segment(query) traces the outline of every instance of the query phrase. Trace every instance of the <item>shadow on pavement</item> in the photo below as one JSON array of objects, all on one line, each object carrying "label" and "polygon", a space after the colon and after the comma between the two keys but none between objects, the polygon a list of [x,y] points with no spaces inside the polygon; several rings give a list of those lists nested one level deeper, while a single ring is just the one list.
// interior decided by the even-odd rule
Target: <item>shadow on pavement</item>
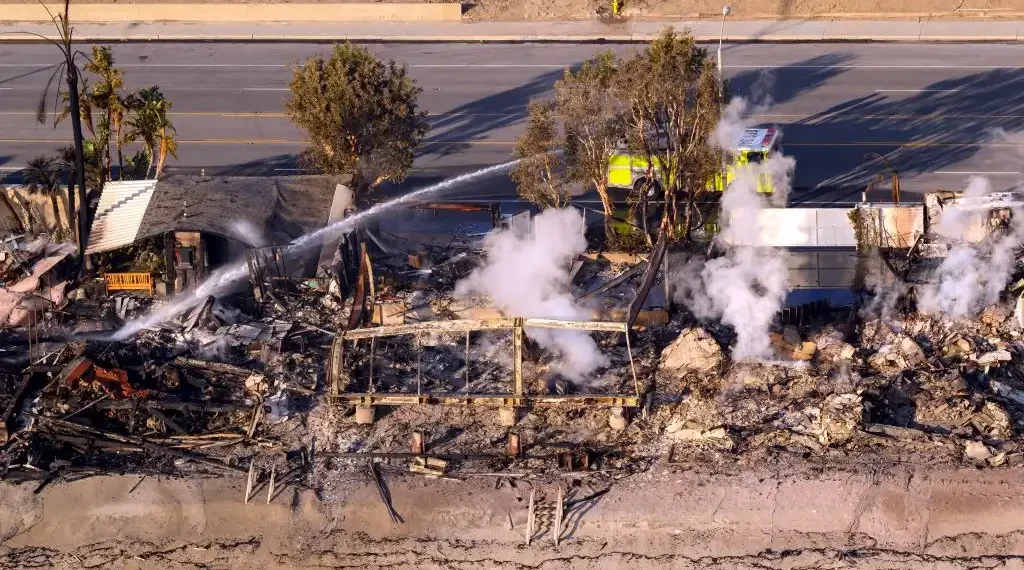
[{"label": "shadow on pavement", "polygon": [[435,154],[444,156],[465,150],[472,142],[484,140],[494,131],[523,121],[527,116],[527,108],[529,100],[551,94],[554,82],[563,76],[564,70],[554,70],[535,77],[523,85],[484,97],[451,110],[443,115],[431,118],[431,127],[425,145],[420,154],[426,155]]},{"label": "shadow on pavement", "polygon": [[784,103],[803,95],[821,86],[845,71],[844,65],[848,65],[855,59],[855,55],[844,53],[828,53],[797,62],[787,66],[743,71],[727,81],[733,97],[744,97],[754,104],[765,102]]},{"label": "shadow on pavement", "polygon": [[[986,158],[982,164],[969,170],[1020,172],[1022,140],[1008,136],[1024,129],[1024,69],[999,68],[952,79],[942,80],[912,93],[878,93],[856,98],[784,127],[786,135],[801,141],[828,140],[831,145],[817,147],[812,143],[801,143],[798,162],[825,163],[832,174],[821,183],[826,186],[863,187],[874,176],[884,171],[882,161],[866,159],[865,154],[875,152],[883,155],[904,178],[947,169],[985,150]],[[840,151],[841,145],[853,146],[857,152]],[[1016,184],[1016,176],[1006,180]]]},{"label": "shadow on pavement", "polygon": [[[0,170],[0,182],[7,183],[19,183],[21,180],[21,171],[5,170]],[[12,160],[12,155],[0,155],[0,168]]]},{"label": "shadow on pavement", "polygon": [[268,158],[222,167],[213,167],[205,169],[208,175],[235,176],[281,176],[306,174],[299,167],[297,154],[283,154]]},{"label": "shadow on pavement", "polygon": [[[35,75],[44,74],[48,75],[53,73],[56,64],[51,66],[34,68],[30,71],[7,77],[0,78],[0,85],[2,85],[19,79]],[[43,89],[41,86],[38,92],[43,93]]]}]

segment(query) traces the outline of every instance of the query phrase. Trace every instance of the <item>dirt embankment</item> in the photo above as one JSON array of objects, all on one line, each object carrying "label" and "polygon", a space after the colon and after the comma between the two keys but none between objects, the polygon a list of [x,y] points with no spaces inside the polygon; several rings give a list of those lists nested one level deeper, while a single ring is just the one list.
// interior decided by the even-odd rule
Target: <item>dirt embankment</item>
[{"label": "dirt embankment", "polygon": [[[751,19],[967,19],[971,18],[992,19],[1021,18],[1024,14],[1024,0],[733,0],[726,2],[719,0],[620,0],[619,5],[625,17],[643,19],[720,19],[723,5],[729,4],[733,20]],[[594,19],[611,14],[611,0],[476,0],[463,2],[465,18],[471,21],[553,21]],[[366,3],[356,0],[216,0],[220,3]],[[209,0],[131,0],[132,3],[209,3]],[[89,0],[89,3],[126,3],[121,0]],[[377,3],[407,3],[411,0],[377,0]],[[9,3],[25,3],[25,0],[0,0],[0,4]],[[449,0],[422,0],[431,3]]]},{"label": "dirt embankment", "polygon": [[1024,475],[1014,471],[963,471],[891,470],[886,473],[787,475],[789,471],[709,476],[663,469],[614,483],[595,473],[569,488],[565,531],[557,548],[543,522],[530,546],[525,546],[524,533],[530,491],[535,487],[540,506],[552,500],[556,482],[525,481],[495,489],[493,478],[445,482],[386,473],[395,507],[405,522],[391,523],[374,487],[357,477],[348,486],[342,501],[325,506],[310,493],[287,489],[267,505],[264,490],[246,505],[241,502],[243,481],[214,480],[194,481],[146,479],[135,488],[138,477],[101,477],[55,486],[36,496],[31,485],[0,487],[0,532],[5,539],[0,550],[0,569],[61,567],[114,569],[193,568],[573,568],[585,565],[593,569],[656,568],[1020,568],[1024,559]]}]

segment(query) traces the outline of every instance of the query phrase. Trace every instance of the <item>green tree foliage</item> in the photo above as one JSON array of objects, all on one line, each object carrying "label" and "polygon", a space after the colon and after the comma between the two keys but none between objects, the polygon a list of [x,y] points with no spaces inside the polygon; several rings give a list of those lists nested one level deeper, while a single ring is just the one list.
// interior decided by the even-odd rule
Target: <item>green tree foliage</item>
[{"label": "green tree foliage", "polygon": [[[626,141],[630,153],[649,164],[661,166],[659,180],[652,180],[652,187],[635,189],[626,200],[632,208],[648,209],[647,199],[664,197],[661,228],[672,236],[691,226],[695,197],[704,192],[721,165],[722,153],[709,142],[721,115],[722,93],[714,60],[687,34],[668,29],[643,50],[621,61],[610,51],[600,52],[577,69],[566,69],[563,78],[555,83],[553,102],[531,102],[529,124],[517,141],[515,156],[524,159],[513,173],[522,195],[544,206],[560,205],[569,199],[564,187],[577,183],[598,191],[606,218],[606,231],[615,206],[608,188],[608,161],[620,142]],[[553,158],[557,149],[565,150],[561,159]]]},{"label": "green tree foliage", "polygon": [[426,113],[419,110],[417,98],[421,91],[407,74],[406,68],[391,61],[385,64],[364,48],[347,43],[336,45],[328,56],[313,56],[296,68],[291,84],[291,95],[285,104],[291,120],[306,133],[309,144],[302,157],[304,165],[322,173],[352,175],[352,185],[357,195],[362,195],[386,181],[400,182],[405,179],[412,165],[415,151],[427,133]]},{"label": "green tree foliage", "polygon": [[[673,237],[681,237],[678,230],[681,226],[687,236],[694,216],[695,199],[706,190],[708,182],[721,168],[723,154],[710,143],[710,138],[721,117],[722,91],[715,63],[704,48],[698,47],[688,33],[677,33],[669,27],[642,52],[623,62],[618,76],[617,89],[626,106],[626,135],[632,152],[646,158],[649,164],[659,164],[661,172],[660,182],[665,200],[661,228]],[[685,220],[680,219],[680,201],[685,205]]]},{"label": "green tree foliage", "polygon": [[[26,186],[30,193],[44,195],[50,198],[53,216],[56,226],[54,230],[60,234],[61,218],[59,208],[59,198],[64,171],[58,158],[42,155],[28,161],[24,173]],[[73,219],[68,221],[73,223]]]},{"label": "green tree foliage", "polygon": [[608,189],[608,160],[619,140],[623,137],[624,121],[621,104],[613,88],[618,71],[619,63],[612,51],[605,51],[585,62],[577,71],[566,70],[563,78],[555,83],[555,108],[564,130],[564,157],[569,177],[573,182],[582,183],[596,190],[601,200],[606,221],[613,215],[613,204]]},{"label": "green tree foliage", "polygon": [[176,131],[168,117],[171,104],[156,85],[140,90],[128,98],[126,105],[129,113],[126,123],[127,128],[124,135],[124,143],[141,141],[147,157],[147,167],[145,176],[148,178],[155,164],[155,179],[161,175],[168,155],[177,158],[178,143],[176,137]]},{"label": "green tree foliage", "polygon": [[566,206],[570,200],[568,181],[565,176],[565,166],[559,152],[563,139],[559,135],[554,104],[549,102],[532,101],[529,106],[529,121],[525,132],[517,139],[513,153],[520,161],[510,173],[517,186],[519,195],[528,200],[545,208]]},{"label": "green tree foliage", "polygon": [[93,45],[92,56],[83,69],[97,77],[87,90],[84,98],[91,107],[99,111],[99,117],[94,134],[97,145],[103,155],[103,175],[106,180],[111,180],[111,162],[110,143],[112,137],[117,151],[119,167],[123,167],[123,135],[124,119],[127,109],[123,75],[122,71],[114,67],[114,59],[110,47]]}]

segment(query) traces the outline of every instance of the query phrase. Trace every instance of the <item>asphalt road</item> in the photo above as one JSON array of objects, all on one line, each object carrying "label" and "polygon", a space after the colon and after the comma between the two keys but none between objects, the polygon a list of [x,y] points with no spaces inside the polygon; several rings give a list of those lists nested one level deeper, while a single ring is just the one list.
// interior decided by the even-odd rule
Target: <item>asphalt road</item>
[{"label": "asphalt road", "polygon": [[[869,153],[882,154],[901,173],[904,194],[963,187],[969,175],[987,175],[997,190],[1012,187],[1021,180],[1024,134],[1024,46],[983,44],[830,44],[726,45],[724,52],[725,71],[735,90],[756,104],[751,125],[777,125],[783,130],[785,150],[797,160],[794,202],[833,202],[859,199],[863,184],[881,170],[879,161],[864,160]],[[301,135],[282,113],[292,64],[328,46],[309,44],[142,43],[114,45],[115,58],[130,88],[158,84],[170,99],[181,145],[179,159],[170,163],[167,172],[252,175],[296,173],[295,155],[302,146]],[[420,103],[431,115],[432,129],[405,189],[508,160],[514,138],[522,128],[528,100],[547,96],[564,69],[605,48],[625,53],[638,47],[625,45],[484,44],[382,44],[369,47],[379,55],[406,64],[423,90]],[[67,143],[69,128],[35,124],[35,110],[56,58],[53,47],[40,44],[0,44],[0,174],[17,172],[30,158]],[[462,198],[512,197],[515,191],[505,177],[495,177],[459,191]]]}]

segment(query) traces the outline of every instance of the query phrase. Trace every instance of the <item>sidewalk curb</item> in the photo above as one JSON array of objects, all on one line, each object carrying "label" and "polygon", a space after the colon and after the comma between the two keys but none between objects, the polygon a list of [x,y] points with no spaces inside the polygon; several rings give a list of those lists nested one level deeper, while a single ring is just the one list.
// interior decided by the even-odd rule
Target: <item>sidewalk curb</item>
[{"label": "sidewalk curb", "polygon": [[[317,21],[263,22],[207,22],[201,21],[127,22],[79,25],[74,36],[79,41],[105,42],[333,42],[341,40],[388,43],[629,43],[651,42],[668,26],[689,31],[700,42],[772,43],[876,42],[880,43],[971,42],[1007,43],[1023,41],[1024,21],[977,22],[891,21],[734,21],[723,32],[719,25],[692,21],[650,21],[605,25],[593,21],[533,23],[527,22],[347,22],[327,20]],[[0,42],[43,42],[36,32],[46,39],[57,39],[52,25],[0,22]]]},{"label": "sidewalk curb", "polygon": [[[326,42],[345,41],[375,43],[647,43],[656,38],[658,34],[606,35],[434,35],[412,36],[405,34],[396,35],[306,34],[269,35],[253,34],[185,34],[121,35],[83,34],[75,34],[75,41],[123,43],[146,42]],[[931,36],[912,36],[908,35],[874,36],[838,34],[833,36],[784,35],[762,36],[725,36],[724,41],[730,43],[988,43],[1020,42],[1019,36],[971,36],[953,35]],[[0,35],[0,43],[37,43],[46,40],[60,40],[56,35],[40,37],[27,35],[22,36],[12,35]],[[695,36],[696,41],[703,43],[718,42],[718,36]]]}]

